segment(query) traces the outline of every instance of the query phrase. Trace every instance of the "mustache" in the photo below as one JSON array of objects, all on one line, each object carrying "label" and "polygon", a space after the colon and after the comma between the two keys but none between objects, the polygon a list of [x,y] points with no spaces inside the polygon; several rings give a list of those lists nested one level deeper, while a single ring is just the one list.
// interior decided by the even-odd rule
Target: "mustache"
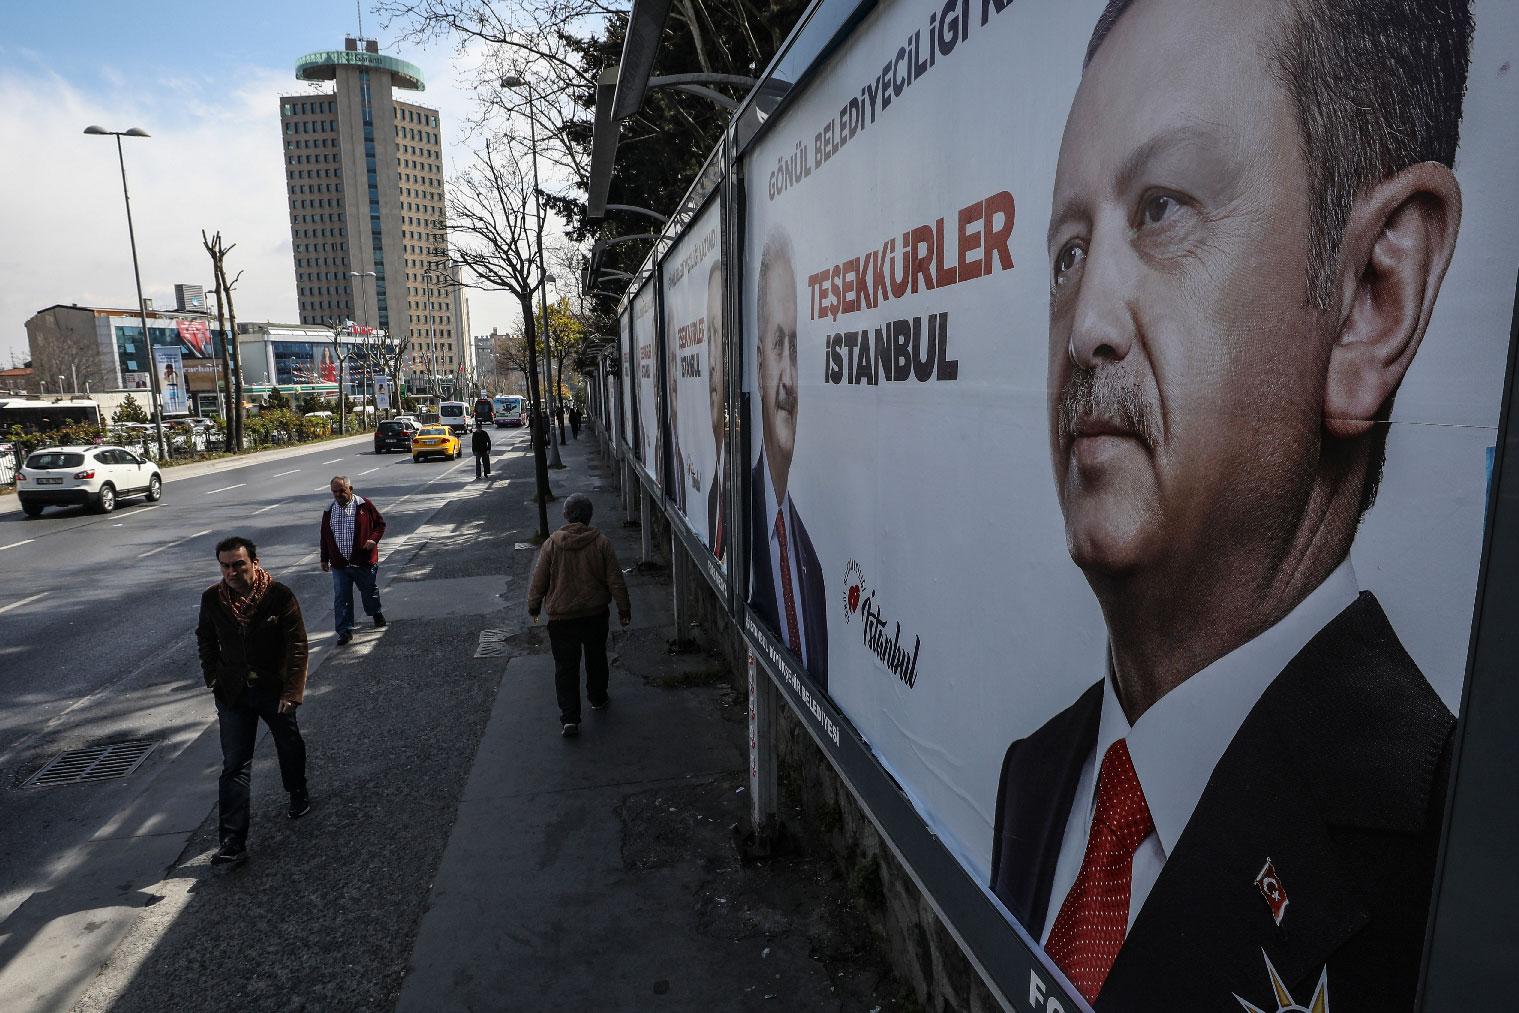
[{"label": "mustache", "polygon": [[793,387],[784,383],[778,383],[773,404],[774,410],[794,414],[797,406],[797,400],[796,393]]},{"label": "mustache", "polygon": [[1074,438],[1092,429],[1094,423],[1100,423],[1104,429],[1112,428],[1139,439],[1148,449],[1153,449],[1161,428],[1159,408],[1142,388],[1138,378],[1131,373],[1110,368],[1099,370],[1075,366],[1061,390],[1057,410],[1058,434],[1061,446],[1067,446]]}]

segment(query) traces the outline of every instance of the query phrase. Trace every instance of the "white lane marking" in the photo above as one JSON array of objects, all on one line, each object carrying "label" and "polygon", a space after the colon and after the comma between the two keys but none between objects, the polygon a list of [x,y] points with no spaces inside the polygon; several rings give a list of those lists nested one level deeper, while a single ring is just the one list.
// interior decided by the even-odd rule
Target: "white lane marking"
[{"label": "white lane marking", "polygon": [[311,491],[315,492],[330,492],[330,483],[329,485],[325,485],[314,490]]},{"label": "white lane marking", "polygon": [[287,501],[282,501],[282,502],[270,505],[260,509],[253,511],[253,515],[255,515],[272,510],[285,505]]},{"label": "white lane marking", "polygon": [[282,477],[300,472],[302,469],[293,469],[288,471],[283,472],[270,476],[275,478]]},{"label": "white lane marking", "polygon": [[154,504],[156,505],[141,506],[124,515],[124,520],[129,520],[139,516],[149,511],[161,508],[163,504]]},{"label": "white lane marking", "polygon": [[339,458],[321,462],[323,465],[327,464],[338,463],[346,459],[341,457]]},{"label": "white lane marking", "polygon": [[0,614],[3,614],[46,596],[51,592],[45,591],[26,598],[22,599],[0,608]]},{"label": "white lane marking", "polygon": [[378,470],[380,468],[372,468],[367,470],[360,473],[360,476],[366,475]]},{"label": "white lane marking", "polygon": [[148,557],[169,548],[171,548],[207,534],[211,533],[212,529],[205,529],[186,537],[173,542],[168,543],[138,555],[138,559]]},{"label": "white lane marking", "polygon": [[0,551],[2,551],[34,542],[35,539],[31,538],[0,546]]},{"label": "white lane marking", "polygon": [[243,487],[247,484],[245,483],[239,483],[237,484],[208,491],[204,494],[210,495]]}]

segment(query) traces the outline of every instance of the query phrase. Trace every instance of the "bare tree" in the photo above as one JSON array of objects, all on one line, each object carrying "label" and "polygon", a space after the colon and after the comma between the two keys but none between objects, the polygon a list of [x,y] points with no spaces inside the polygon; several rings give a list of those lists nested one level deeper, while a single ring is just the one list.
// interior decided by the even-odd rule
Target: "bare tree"
[{"label": "bare tree", "polygon": [[534,412],[534,454],[540,537],[548,537],[547,501],[552,495],[549,485],[543,421],[538,416],[547,405],[537,386],[537,326],[532,303],[544,276],[544,266],[537,257],[534,235],[537,223],[533,210],[533,191],[509,141],[487,141],[470,166],[458,176],[448,202],[452,228],[449,234],[451,262],[461,268],[460,283],[471,287],[509,292],[517,301],[523,321],[529,367],[528,378],[530,397],[541,412]]},{"label": "bare tree", "polygon": [[[209,238],[202,229],[203,244],[212,262],[217,309],[218,334],[222,337],[222,376],[225,395],[225,449],[231,453],[242,447],[242,414],[243,392],[239,349],[237,340],[235,315],[231,292],[242,276],[241,270],[229,280],[226,273],[225,258],[237,244],[226,246],[219,231]],[[223,329],[224,308],[228,325]]]}]

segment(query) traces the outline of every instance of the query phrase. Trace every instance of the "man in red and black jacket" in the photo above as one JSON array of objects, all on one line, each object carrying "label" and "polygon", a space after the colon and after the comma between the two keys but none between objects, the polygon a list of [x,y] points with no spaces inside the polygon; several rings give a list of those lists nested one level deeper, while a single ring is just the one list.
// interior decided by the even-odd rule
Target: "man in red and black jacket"
[{"label": "man in red and black jacket", "polygon": [[355,495],[347,476],[335,476],[331,481],[332,502],[323,515],[320,533],[321,569],[333,574],[335,624],[339,647],[351,641],[354,622],[353,587],[359,585],[364,612],[373,618],[375,627],[386,626],[377,588],[378,544],[385,531],[385,521],[372,502]]}]

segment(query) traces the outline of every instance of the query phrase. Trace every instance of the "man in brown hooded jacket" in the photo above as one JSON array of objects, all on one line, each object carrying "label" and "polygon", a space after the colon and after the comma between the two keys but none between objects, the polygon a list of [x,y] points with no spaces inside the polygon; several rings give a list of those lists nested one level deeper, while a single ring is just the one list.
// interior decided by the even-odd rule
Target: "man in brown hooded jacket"
[{"label": "man in brown hooded jacket", "polygon": [[305,770],[306,750],[296,719],[307,677],[308,644],[302,614],[294,593],[259,566],[256,545],[246,538],[235,536],[220,541],[215,550],[223,579],[203,592],[196,634],[205,684],[214,691],[224,761],[219,783],[219,849],[212,859],[214,864],[234,864],[245,860],[250,815],[251,768],[259,719],[267,725],[274,740],[285,790],[289,793],[289,818],[298,818],[310,810]]},{"label": "man in brown hooded jacket", "polygon": [[608,706],[608,666],[606,653],[609,621],[609,602],[616,601],[621,625],[626,628],[632,620],[629,596],[615,552],[605,535],[589,525],[593,512],[592,500],[583,494],[573,494],[566,500],[563,511],[566,524],[551,535],[540,550],[532,578],[527,608],[536,623],[542,608],[547,607],[562,736],[578,736],[581,715],[579,677],[582,650],[585,657],[587,695],[594,710]]}]

